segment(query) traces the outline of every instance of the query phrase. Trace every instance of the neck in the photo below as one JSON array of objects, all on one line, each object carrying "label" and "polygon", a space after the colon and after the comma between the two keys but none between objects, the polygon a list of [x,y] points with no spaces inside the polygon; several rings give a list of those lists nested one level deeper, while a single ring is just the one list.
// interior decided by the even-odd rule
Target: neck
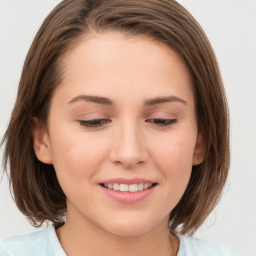
[{"label": "neck", "polygon": [[67,215],[66,223],[60,228],[56,232],[62,246],[68,256],[75,256],[90,255],[101,256],[99,255],[110,256],[139,256],[143,255],[152,256],[158,255],[159,256],[176,256],[178,251],[179,244],[178,239],[168,233],[168,221],[163,223],[154,229],[142,234],[138,235],[122,236],[114,234],[100,228],[89,221],[83,221],[83,223],[75,218],[71,218]]}]

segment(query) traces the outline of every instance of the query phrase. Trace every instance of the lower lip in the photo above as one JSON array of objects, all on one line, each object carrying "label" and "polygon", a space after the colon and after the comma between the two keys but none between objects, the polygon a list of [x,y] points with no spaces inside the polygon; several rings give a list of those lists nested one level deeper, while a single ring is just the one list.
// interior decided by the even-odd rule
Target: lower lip
[{"label": "lower lip", "polygon": [[140,201],[146,198],[155,190],[156,186],[157,185],[155,185],[150,188],[145,190],[144,190],[136,192],[124,192],[118,191],[111,189],[106,188],[102,186],[100,186],[103,191],[111,198],[123,203],[135,203]]}]

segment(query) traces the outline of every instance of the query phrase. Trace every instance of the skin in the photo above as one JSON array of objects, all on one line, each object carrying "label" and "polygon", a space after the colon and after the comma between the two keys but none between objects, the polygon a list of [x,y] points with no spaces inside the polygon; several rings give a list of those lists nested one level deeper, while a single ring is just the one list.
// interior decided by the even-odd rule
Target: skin
[{"label": "skin", "polygon": [[[143,37],[127,36],[114,31],[102,34],[94,34],[85,38],[64,57],[65,70],[62,82],[53,95],[46,129],[38,124],[33,131],[35,153],[40,161],[54,165],[59,182],[67,198],[67,217],[65,225],[57,230],[58,237],[67,255],[77,256],[86,254],[91,255],[130,255],[177,255],[179,240],[168,233],[168,222],[169,214],[181,198],[187,186],[191,173],[192,166],[202,162],[203,141],[198,130],[192,85],[189,74],[183,61],[175,51],[161,43]],[[134,177],[148,179],[158,184],[149,196],[136,203],[121,203],[104,194],[99,183],[105,180],[116,178],[125,178],[129,179]],[[94,103],[80,96],[82,95],[104,97],[111,101],[111,104]],[[104,119],[92,127],[83,126],[81,121]],[[153,98],[173,97],[164,102],[152,102]],[[174,120],[169,125],[167,120]]]}]

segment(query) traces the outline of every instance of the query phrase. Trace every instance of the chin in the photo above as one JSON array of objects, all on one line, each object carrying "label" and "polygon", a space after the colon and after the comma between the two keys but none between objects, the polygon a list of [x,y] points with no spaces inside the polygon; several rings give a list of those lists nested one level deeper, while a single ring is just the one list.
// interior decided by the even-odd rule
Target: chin
[{"label": "chin", "polygon": [[114,222],[110,221],[108,223],[105,227],[105,230],[114,235],[124,237],[131,237],[143,235],[148,233],[154,229],[157,224],[155,225],[153,225],[152,221],[142,221],[135,221],[137,220],[131,221],[131,219],[130,219],[126,221],[123,219],[124,220]]}]

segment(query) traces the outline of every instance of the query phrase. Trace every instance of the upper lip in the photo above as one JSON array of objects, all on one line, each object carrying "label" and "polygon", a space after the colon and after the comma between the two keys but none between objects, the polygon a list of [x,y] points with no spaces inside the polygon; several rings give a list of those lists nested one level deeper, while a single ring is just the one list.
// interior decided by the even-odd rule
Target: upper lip
[{"label": "upper lip", "polygon": [[139,184],[141,183],[146,184],[144,183],[152,184],[157,182],[151,180],[140,178],[133,178],[129,179],[125,178],[113,178],[115,179],[111,179],[105,180],[99,183],[102,184],[110,184],[108,183],[115,184],[113,183],[122,184],[129,184],[127,185],[135,184]]}]

